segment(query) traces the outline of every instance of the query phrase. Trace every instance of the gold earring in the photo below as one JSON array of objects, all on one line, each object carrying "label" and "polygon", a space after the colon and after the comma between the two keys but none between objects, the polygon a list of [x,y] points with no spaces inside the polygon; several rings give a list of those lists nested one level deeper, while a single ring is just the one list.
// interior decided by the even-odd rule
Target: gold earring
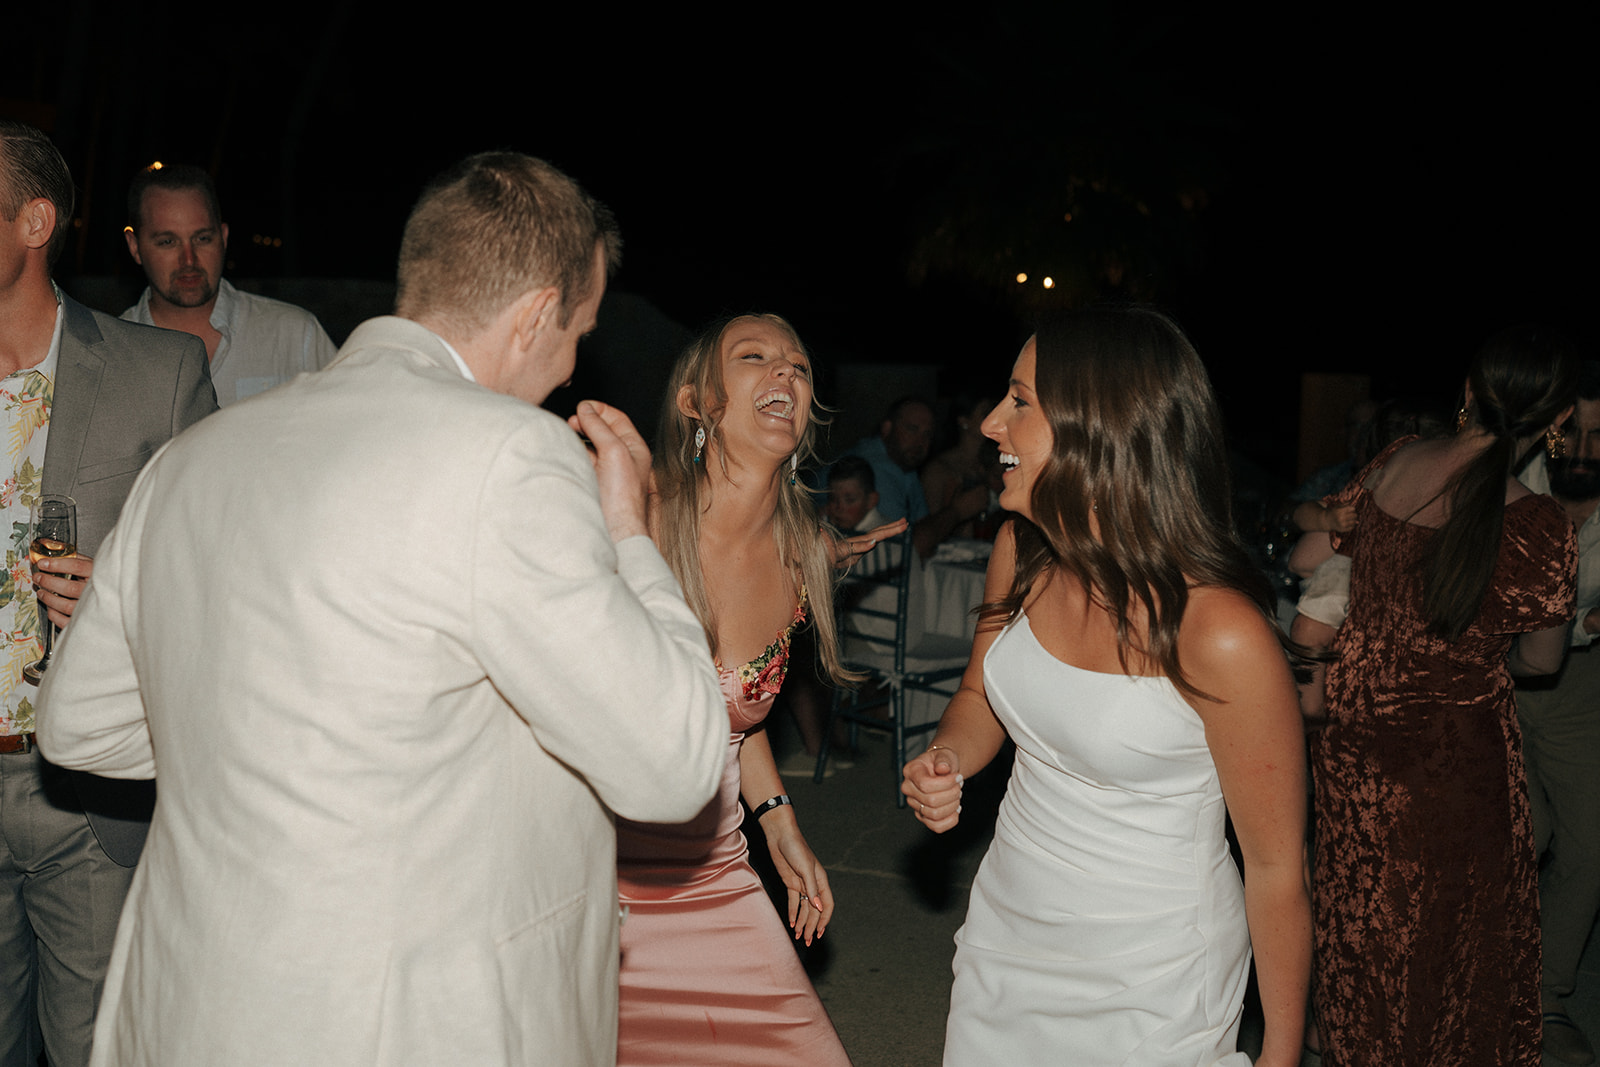
[{"label": "gold earring", "polygon": [[1455,423],[1455,432],[1460,433],[1465,427],[1469,418],[1467,408],[1464,404],[1457,412]]},{"label": "gold earring", "polygon": [[1558,427],[1551,426],[1545,433],[1545,445],[1548,458],[1552,460],[1560,458],[1565,454],[1564,432]]}]

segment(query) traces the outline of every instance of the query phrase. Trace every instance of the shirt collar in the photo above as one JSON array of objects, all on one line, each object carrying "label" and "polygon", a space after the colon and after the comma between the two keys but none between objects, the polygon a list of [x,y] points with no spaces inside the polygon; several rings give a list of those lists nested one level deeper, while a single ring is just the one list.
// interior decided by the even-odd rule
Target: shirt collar
[{"label": "shirt collar", "polygon": [[59,360],[59,355],[64,332],[64,323],[65,317],[61,291],[52,278],[51,283],[57,304],[55,322],[50,343],[44,358],[33,366],[20,369],[13,374],[23,374],[29,371],[36,371],[44,375],[53,383]]},{"label": "shirt collar", "polygon": [[471,370],[459,353],[448,341],[434,333],[446,350],[464,377],[469,381],[476,383],[476,379]]}]

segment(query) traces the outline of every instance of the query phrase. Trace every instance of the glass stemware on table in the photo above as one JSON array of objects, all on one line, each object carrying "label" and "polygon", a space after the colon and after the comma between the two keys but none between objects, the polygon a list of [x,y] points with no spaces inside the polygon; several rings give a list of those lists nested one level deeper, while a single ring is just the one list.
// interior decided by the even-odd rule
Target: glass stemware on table
[{"label": "glass stemware on table", "polygon": [[[30,509],[30,529],[29,556],[35,567],[41,559],[73,557],[77,555],[76,505],[72,497],[58,494],[45,494],[37,497]],[[37,686],[49,666],[55,628],[49,619],[47,610],[41,601],[39,607],[41,640],[44,654],[40,660],[24,667],[23,678]]]}]

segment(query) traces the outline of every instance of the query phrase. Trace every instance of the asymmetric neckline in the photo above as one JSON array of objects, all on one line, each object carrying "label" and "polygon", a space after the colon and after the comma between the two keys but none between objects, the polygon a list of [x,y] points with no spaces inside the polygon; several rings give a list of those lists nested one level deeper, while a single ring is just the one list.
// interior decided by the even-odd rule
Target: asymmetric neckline
[{"label": "asymmetric neckline", "polygon": [[1109,678],[1125,678],[1139,680],[1167,680],[1165,674],[1145,675],[1131,674],[1120,671],[1116,672],[1100,671],[1079,666],[1061,659],[1044,646],[1032,629],[1031,623],[1025,611],[1019,613],[1017,622],[1013,626],[1020,624],[1026,627],[1029,638],[1039,650],[1055,662],[1074,671],[1093,676]]},{"label": "asymmetric neckline", "polygon": [[806,618],[807,589],[802,585],[797,604],[790,621],[784,628],[778,631],[773,640],[765,649],[754,658],[736,668],[727,668],[718,657],[714,660],[714,664],[719,673],[742,673],[752,669],[759,670],[771,657],[779,646],[786,648],[794,630]]}]

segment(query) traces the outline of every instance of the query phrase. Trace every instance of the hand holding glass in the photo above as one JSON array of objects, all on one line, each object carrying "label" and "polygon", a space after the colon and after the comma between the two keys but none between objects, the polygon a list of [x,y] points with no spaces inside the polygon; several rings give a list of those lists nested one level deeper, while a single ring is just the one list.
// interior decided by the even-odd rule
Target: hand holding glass
[{"label": "hand holding glass", "polygon": [[[69,496],[52,494],[39,496],[30,509],[30,530],[29,557],[35,568],[41,559],[77,556],[76,502]],[[41,601],[39,606],[41,634],[44,655],[40,660],[24,667],[23,678],[37,686],[49,665],[55,627],[49,622],[48,611]]]}]

